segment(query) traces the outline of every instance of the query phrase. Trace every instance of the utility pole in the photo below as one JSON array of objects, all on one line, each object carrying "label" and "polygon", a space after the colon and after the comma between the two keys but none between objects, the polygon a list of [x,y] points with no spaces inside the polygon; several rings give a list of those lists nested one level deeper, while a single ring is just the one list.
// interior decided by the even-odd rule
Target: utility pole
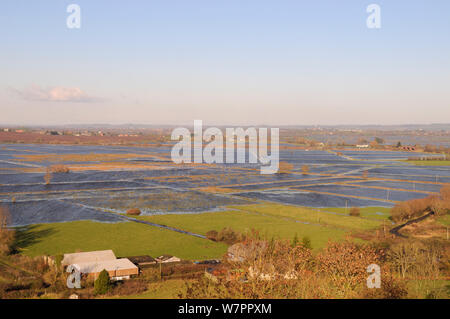
[{"label": "utility pole", "polygon": [[386,235],[385,237],[386,234],[385,221],[383,218],[383,236],[385,239]]},{"label": "utility pole", "polygon": [[348,214],[348,200],[346,200],[345,213]]}]

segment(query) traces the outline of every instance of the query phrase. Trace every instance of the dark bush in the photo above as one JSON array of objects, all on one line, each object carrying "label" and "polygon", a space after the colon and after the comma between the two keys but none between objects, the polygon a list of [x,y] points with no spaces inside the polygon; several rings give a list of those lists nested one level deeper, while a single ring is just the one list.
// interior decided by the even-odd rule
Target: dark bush
[{"label": "dark bush", "polygon": [[100,295],[104,294],[109,291],[110,285],[110,278],[108,273],[105,269],[101,271],[97,279],[95,280],[94,285],[94,292],[96,295]]},{"label": "dark bush", "polygon": [[213,230],[206,232],[206,237],[211,240],[213,241],[217,241],[218,236],[218,232],[214,230]]},{"label": "dark bush", "polygon": [[349,214],[350,216],[359,217],[360,215],[360,208],[358,207],[352,207],[350,210]]},{"label": "dark bush", "polygon": [[134,208],[127,210],[126,214],[129,215],[139,216],[141,214],[141,210],[137,208]]}]

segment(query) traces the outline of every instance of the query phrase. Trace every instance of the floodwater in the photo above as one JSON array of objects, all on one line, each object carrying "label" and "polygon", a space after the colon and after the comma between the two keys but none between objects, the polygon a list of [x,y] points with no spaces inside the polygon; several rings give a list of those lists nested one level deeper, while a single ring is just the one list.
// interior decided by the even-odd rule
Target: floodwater
[{"label": "floodwater", "polygon": [[[81,220],[93,220],[101,222],[122,222],[127,219],[122,216],[129,208],[140,208],[144,215],[178,213],[196,213],[222,211],[226,206],[265,201],[312,207],[380,206],[391,207],[398,201],[421,198],[438,193],[441,187],[450,183],[450,166],[416,166],[400,161],[412,155],[407,152],[357,151],[342,152],[342,156],[334,152],[294,150],[280,150],[280,160],[294,165],[293,170],[286,174],[260,175],[258,166],[253,164],[235,164],[179,166],[170,162],[170,149],[166,147],[144,148],[140,147],[55,145],[0,144],[0,200],[11,212],[11,226]],[[53,173],[49,184],[44,179],[46,167],[55,164],[78,168],[68,173]],[[305,164],[310,169],[306,174],[301,171]],[[120,154],[119,158],[111,160],[111,154]],[[55,159],[54,155],[64,155],[63,159]],[[40,155],[44,158],[26,157],[30,155]],[[105,161],[97,155],[105,155]],[[422,155],[413,152],[414,157]]]}]

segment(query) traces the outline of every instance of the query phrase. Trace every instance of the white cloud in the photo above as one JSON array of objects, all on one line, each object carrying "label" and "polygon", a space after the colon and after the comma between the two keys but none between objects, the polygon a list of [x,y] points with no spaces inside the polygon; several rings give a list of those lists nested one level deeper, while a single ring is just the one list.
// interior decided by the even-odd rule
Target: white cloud
[{"label": "white cloud", "polygon": [[100,101],[100,99],[89,95],[77,87],[60,87],[62,86],[42,88],[38,85],[34,84],[31,86],[23,90],[14,90],[18,95],[27,100],[41,101],[64,102],[72,102],[85,103],[96,102]]}]

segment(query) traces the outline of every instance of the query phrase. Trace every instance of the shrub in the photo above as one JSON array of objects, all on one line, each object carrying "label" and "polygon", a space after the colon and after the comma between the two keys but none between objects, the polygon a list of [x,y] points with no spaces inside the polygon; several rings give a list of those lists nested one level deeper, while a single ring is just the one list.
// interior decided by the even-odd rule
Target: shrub
[{"label": "shrub", "polygon": [[240,237],[240,235],[230,228],[224,228],[218,233],[217,237],[217,241],[223,242],[229,245],[231,245],[239,241]]},{"label": "shrub", "polygon": [[51,173],[69,173],[70,171],[70,170],[67,166],[63,165],[52,165],[50,168]]},{"label": "shrub", "polygon": [[211,240],[213,241],[217,241],[218,236],[218,232],[214,230],[213,230],[206,232],[206,237]]},{"label": "shrub", "polygon": [[440,191],[441,196],[444,201],[450,201],[450,186],[443,186]]},{"label": "shrub", "polygon": [[47,167],[46,172],[46,174],[44,176],[44,180],[46,185],[49,185],[51,181],[52,175],[50,167]]},{"label": "shrub", "polygon": [[397,222],[412,219],[412,218],[421,216],[424,213],[428,211],[432,211],[434,206],[441,203],[436,202],[436,200],[441,201],[434,196],[430,196],[425,198],[420,199],[416,199],[403,202],[396,204],[391,210],[391,215],[393,220]]},{"label": "shrub", "polygon": [[54,261],[55,259],[55,264],[58,270],[61,268],[63,258],[64,258],[62,254],[58,254],[57,256],[56,254]]},{"label": "shrub", "polygon": [[358,207],[352,207],[350,210],[349,214],[350,216],[359,217],[360,215],[360,208]]},{"label": "shrub", "polygon": [[291,247],[295,247],[297,246],[299,242],[297,234],[296,233],[291,243]]},{"label": "shrub", "polygon": [[100,295],[104,294],[109,291],[110,285],[110,278],[108,273],[105,269],[101,271],[97,279],[95,280],[94,285],[94,292],[96,295]]},{"label": "shrub", "polygon": [[133,209],[128,209],[126,213],[128,215],[130,215],[139,216],[141,213],[140,209],[136,208],[131,208]]},{"label": "shrub", "polygon": [[404,283],[399,281],[398,279],[389,274],[384,273],[380,276],[383,278],[381,282],[381,289],[371,289],[367,288],[364,290],[362,298],[367,299],[401,299],[407,296],[408,292]]},{"label": "shrub", "polygon": [[304,248],[311,249],[312,249],[312,246],[310,238],[308,236],[304,236],[302,239],[302,243],[304,247]]},{"label": "shrub", "polygon": [[293,164],[292,164],[285,162],[280,162],[279,164],[279,168],[277,174],[286,174],[291,173],[294,168]]},{"label": "shrub", "polygon": [[8,228],[8,224],[10,223],[11,217],[9,210],[5,207],[0,206],[0,255],[6,255],[10,253],[13,249],[13,246],[15,238],[15,234],[14,230]]},{"label": "shrub", "polygon": [[305,175],[309,173],[309,166],[307,165],[303,165],[301,169],[302,169],[302,173]]},{"label": "shrub", "polygon": [[119,295],[117,296],[133,295],[142,293],[147,290],[148,284],[148,283],[142,280],[138,279],[133,279],[131,280],[124,281],[122,282],[118,282],[114,287],[114,288],[109,291],[108,295]]},{"label": "shrub", "polygon": [[368,174],[369,174],[367,170],[364,170],[362,176],[363,179],[367,179],[368,178]]},{"label": "shrub", "polygon": [[369,264],[380,264],[384,255],[384,251],[368,245],[362,245],[347,241],[339,243],[330,242],[324,250],[318,254],[317,258],[319,269],[329,276],[337,287],[341,289],[344,294],[348,289],[354,288],[358,285],[365,282],[367,275],[366,269]]}]

